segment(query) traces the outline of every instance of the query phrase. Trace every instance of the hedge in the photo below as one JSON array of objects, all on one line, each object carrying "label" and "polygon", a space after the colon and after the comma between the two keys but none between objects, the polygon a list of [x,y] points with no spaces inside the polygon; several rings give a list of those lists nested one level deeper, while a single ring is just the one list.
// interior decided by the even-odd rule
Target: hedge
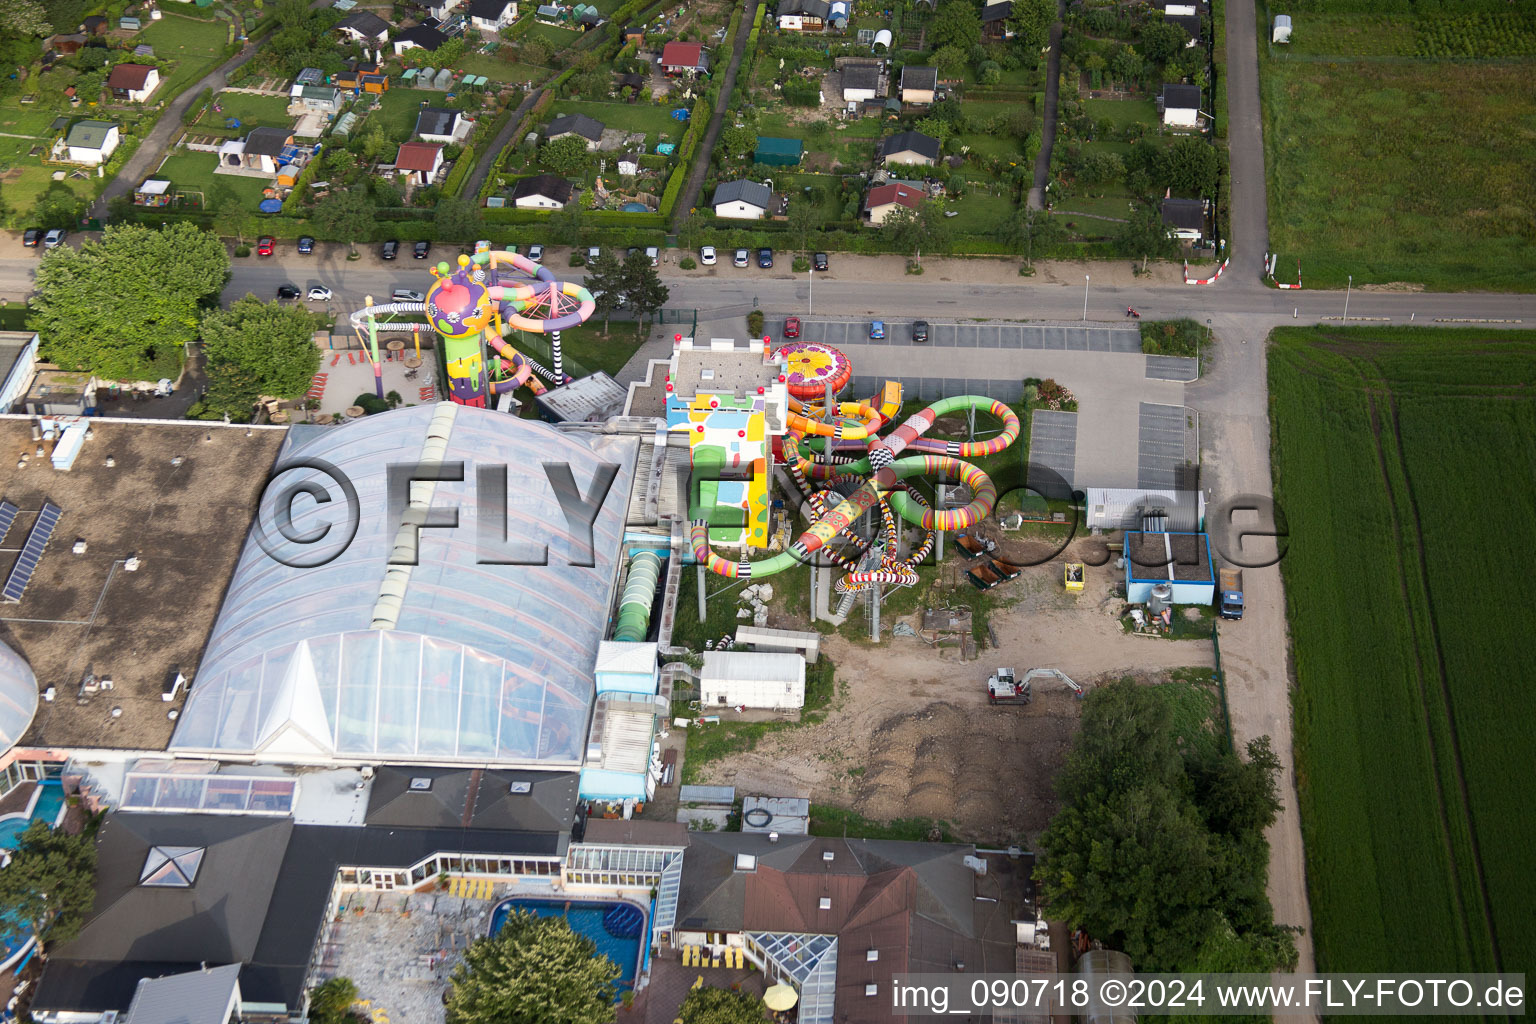
[{"label": "hedge", "polygon": [[702,97],[695,104],[690,115],[690,126],[686,133],[677,153],[677,165],[663,193],[659,208],[659,214],[664,221],[670,219],[683,187],[691,173],[691,164],[713,112],[708,100]]},{"label": "hedge", "polygon": [[444,196],[457,197],[465,181],[475,166],[476,151],[473,145],[466,144],[444,182],[442,189]]}]

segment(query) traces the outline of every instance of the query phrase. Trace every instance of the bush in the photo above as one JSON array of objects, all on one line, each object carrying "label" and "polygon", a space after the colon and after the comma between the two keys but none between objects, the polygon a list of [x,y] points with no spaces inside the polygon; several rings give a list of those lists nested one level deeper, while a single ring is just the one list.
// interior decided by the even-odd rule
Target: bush
[{"label": "bush", "polygon": [[242,244],[237,247],[234,251],[234,256],[243,258],[250,256],[251,250],[249,246]]},{"label": "bush", "polygon": [[697,265],[696,261],[690,256],[684,256],[679,262],[679,268],[683,270],[689,270],[696,269]]},{"label": "bush", "polygon": [[795,256],[792,262],[792,270],[796,273],[805,273],[809,271],[810,267],[810,262],[805,256]]},{"label": "bush", "polygon": [[761,336],[764,330],[765,316],[761,310],[753,310],[747,314],[747,331],[748,335],[754,337]]},{"label": "bush", "polygon": [[584,253],[574,249],[569,256],[569,267],[585,267],[586,261]]},{"label": "bush", "polygon": [[352,404],[363,408],[366,414],[370,415],[386,411],[390,408],[387,401],[369,393],[358,394]]}]

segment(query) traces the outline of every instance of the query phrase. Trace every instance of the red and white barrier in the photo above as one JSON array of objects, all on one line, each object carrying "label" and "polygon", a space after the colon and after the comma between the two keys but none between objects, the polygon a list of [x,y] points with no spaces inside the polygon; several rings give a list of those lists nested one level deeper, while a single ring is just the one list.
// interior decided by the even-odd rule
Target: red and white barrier
[{"label": "red and white barrier", "polygon": [[1219,264],[1214,275],[1211,278],[1191,280],[1188,275],[1187,261],[1185,261],[1184,270],[1184,283],[1190,285],[1210,285],[1216,283],[1226,268],[1230,261],[1230,256],[1228,259]]},{"label": "red and white barrier", "polygon": [[1271,256],[1268,266],[1268,272],[1270,280],[1275,283],[1277,288],[1294,290],[1302,288],[1301,270],[1299,258],[1297,262],[1297,281],[1295,284],[1283,283],[1275,281],[1273,274],[1275,262],[1275,257]]}]

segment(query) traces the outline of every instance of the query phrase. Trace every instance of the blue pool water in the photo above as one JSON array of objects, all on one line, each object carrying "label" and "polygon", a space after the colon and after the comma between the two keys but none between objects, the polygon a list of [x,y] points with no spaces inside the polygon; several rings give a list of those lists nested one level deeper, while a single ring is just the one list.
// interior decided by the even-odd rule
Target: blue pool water
[{"label": "blue pool water", "polygon": [[65,800],[61,783],[55,779],[40,783],[40,793],[37,797],[30,817],[21,817],[0,821],[0,849],[15,849],[19,835],[28,827],[32,820],[41,819],[51,826],[56,824]]},{"label": "blue pool water", "polygon": [[621,991],[632,987],[639,965],[639,958],[647,923],[643,912],[639,937],[623,938],[612,935],[604,924],[605,914],[616,906],[629,906],[611,901],[597,902],[513,898],[502,901],[493,909],[489,934],[496,934],[512,910],[526,910],[543,917],[565,917],[574,931],[593,940],[599,954],[606,956],[619,966],[621,974],[618,984]]}]

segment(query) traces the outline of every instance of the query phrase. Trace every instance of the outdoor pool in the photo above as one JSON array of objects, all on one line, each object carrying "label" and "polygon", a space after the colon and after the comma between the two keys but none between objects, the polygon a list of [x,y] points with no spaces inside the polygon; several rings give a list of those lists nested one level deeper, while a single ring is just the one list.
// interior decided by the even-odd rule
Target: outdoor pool
[{"label": "outdoor pool", "polygon": [[[493,909],[489,933],[496,934],[512,910],[526,910],[542,917],[565,917],[574,931],[593,940],[599,954],[606,956],[619,966],[621,974],[618,984],[620,991],[632,988],[638,970],[641,951],[647,936],[647,914],[631,903],[619,901],[574,901],[524,898],[508,898]],[[637,935],[614,935],[609,923],[615,915],[627,918],[632,925],[637,914],[639,930]],[[626,932],[633,929],[619,929]]]},{"label": "outdoor pool", "polygon": [[0,820],[0,849],[7,850],[16,848],[19,835],[30,825],[31,821],[41,819],[51,826],[58,824],[65,801],[62,785],[58,780],[48,780],[39,784],[38,791],[33,800],[30,813]]}]

